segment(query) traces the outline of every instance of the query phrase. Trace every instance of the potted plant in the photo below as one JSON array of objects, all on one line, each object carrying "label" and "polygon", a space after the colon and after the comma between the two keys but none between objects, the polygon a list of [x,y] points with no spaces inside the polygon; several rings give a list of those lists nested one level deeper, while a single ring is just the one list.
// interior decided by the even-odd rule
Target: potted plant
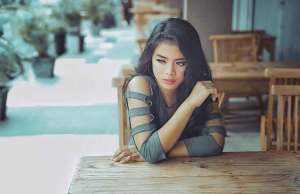
[{"label": "potted plant", "polygon": [[18,30],[20,35],[25,41],[33,46],[37,52],[37,56],[32,59],[33,69],[37,77],[54,77],[54,64],[55,58],[49,55],[48,52],[49,43],[48,42],[48,36],[50,32],[49,30],[49,26],[47,22],[48,16],[42,13],[42,9],[37,11],[31,10],[27,10],[17,11],[17,16],[19,20]]},{"label": "potted plant", "polygon": [[48,21],[49,27],[49,31],[53,33],[54,34],[54,38],[55,44],[56,55],[59,56],[65,53],[66,51],[66,41],[67,27],[67,23],[65,20],[63,9],[59,6],[52,6],[51,9],[51,13]]},{"label": "potted plant", "polygon": [[116,26],[115,16],[114,11],[114,2],[108,1],[107,1],[101,6],[101,10],[104,14],[104,15],[103,19],[101,23],[102,23],[102,27],[105,28],[111,28]]},{"label": "potted plant", "polygon": [[91,29],[92,35],[97,36],[98,36],[101,29],[101,24],[103,20],[105,15],[105,11],[104,9],[107,2],[104,0],[86,0],[84,6],[86,13],[87,17],[91,22]]},{"label": "potted plant", "polygon": [[65,22],[66,22],[68,28],[67,33],[68,31],[68,39],[76,38],[78,41],[78,45],[77,52],[83,52],[84,50],[84,36],[81,32],[81,24],[83,7],[82,6],[82,1],[78,0],[61,0],[58,5],[61,13],[63,13]]},{"label": "potted plant", "polygon": [[82,8],[81,7],[81,1],[75,0],[61,0],[59,4],[58,5],[61,13],[63,13],[65,19],[69,27],[74,28],[70,30],[73,31],[77,31],[79,34],[80,32],[81,16],[80,12]]},{"label": "potted plant", "polygon": [[9,42],[4,39],[0,37],[0,121],[3,121],[6,117],[6,104],[8,91],[12,84],[12,81],[22,74],[24,70],[21,61],[19,57],[9,43]]}]

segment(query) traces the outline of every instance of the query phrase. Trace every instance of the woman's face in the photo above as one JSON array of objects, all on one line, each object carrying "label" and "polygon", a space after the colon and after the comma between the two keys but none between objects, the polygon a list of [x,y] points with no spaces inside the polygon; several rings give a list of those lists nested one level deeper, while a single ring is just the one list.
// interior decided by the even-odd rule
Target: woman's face
[{"label": "woman's face", "polygon": [[159,86],[161,90],[168,92],[174,92],[183,81],[184,79],[184,73],[186,69],[187,65],[187,63],[183,55],[176,44],[174,44],[166,42],[163,42],[158,45],[154,51],[152,58],[152,66],[154,75]]}]

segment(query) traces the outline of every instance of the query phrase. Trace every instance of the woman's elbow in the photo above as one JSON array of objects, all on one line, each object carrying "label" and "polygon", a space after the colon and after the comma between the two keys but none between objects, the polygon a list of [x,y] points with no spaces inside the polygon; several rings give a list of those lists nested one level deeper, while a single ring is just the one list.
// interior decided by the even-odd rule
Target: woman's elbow
[{"label": "woman's elbow", "polygon": [[217,133],[211,136],[213,138],[211,138],[213,142],[212,145],[212,150],[211,150],[214,155],[219,155],[223,152],[225,141],[225,139],[223,135]]},{"label": "woman's elbow", "polygon": [[143,157],[146,162],[153,164],[157,163],[167,158],[164,152],[161,148],[162,147],[150,146],[152,145],[148,143],[144,143],[139,150],[140,153],[142,157]]},{"label": "woman's elbow", "polygon": [[219,155],[223,153],[224,145],[224,141],[225,143],[224,138],[221,142],[216,140],[215,138],[212,138],[214,142],[213,144],[212,142],[211,149],[211,155]]},{"label": "woman's elbow", "polygon": [[219,155],[223,153],[223,150],[224,146],[222,145],[217,144],[212,150],[212,151],[211,155]]}]

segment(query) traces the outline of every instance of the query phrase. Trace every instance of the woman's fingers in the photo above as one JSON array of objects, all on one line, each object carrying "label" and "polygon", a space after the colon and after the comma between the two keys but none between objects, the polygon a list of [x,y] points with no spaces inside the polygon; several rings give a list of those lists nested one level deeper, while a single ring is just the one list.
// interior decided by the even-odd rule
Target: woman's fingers
[{"label": "woman's fingers", "polygon": [[119,156],[119,155],[125,151],[127,151],[125,149],[121,148],[122,149],[117,149],[113,156],[112,155],[112,160],[113,160]]},{"label": "woman's fingers", "polygon": [[121,153],[121,149],[117,149],[113,155],[113,158],[117,156]]},{"label": "woman's fingers", "polygon": [[126,148],[118,149],[113,156],[112,160],[115,162],[126,163],[136,161],[144,161],[142,157],[140,156],[135,147],[124,147]]},{"label": "woman's fingers", "polygon": [[113,158],[114,163],[115,162],[120,162],[118,161],[122,160],[122,158],[127,156],[129,154],[125,151],[121,152],[120,154]]},{"label": "woman's fingers", "polygon": [[216,100],[218,97],[217,89],[215,88],[213,82],[211,81],[201,81],[201,82],[211,95],[213,101],[217,101]]},{"label": "woman's fingers", "polygon": [[217,101],[216,100],[218,97],[218,93],[216,88],[212,88],[210,89],[209,90],[210,95],[211,93],[211,97],[213,101]]},{"label": "woman's fingers", "polygon": [[127,163],[131,161],[131,156],[129,156],[131,155],[127,156],[121,159],[120,162],[120,163],[125,164],[123,163]]},{"label": "woman's fingers", "polygon": [[120,153],[125,152],[130,152],[131,147],[123,147],[118,149],[117,149],[113,155],[113,158],[118,156]]}]

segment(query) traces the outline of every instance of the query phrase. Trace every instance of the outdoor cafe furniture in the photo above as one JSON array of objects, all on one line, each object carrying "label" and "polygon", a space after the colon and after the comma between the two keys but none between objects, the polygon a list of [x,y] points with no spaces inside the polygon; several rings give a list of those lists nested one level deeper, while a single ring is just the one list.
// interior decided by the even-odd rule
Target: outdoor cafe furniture
[{"label": "outdoor cafe furniture", "polygon": [[270,77],[269,83],[268,106],[266,115],[263,115],[261,119],[260,133],[261,145],[262,150],[264,150],[291,151],[297,152],[300,151],[300,104],[300,68],[296,69],[280,68],[274,68],[272,69],[267,69],[266,73],[268,77]]},{"label": "outdoor cafe furniture", "polygon": [[210,194],[245,194],[249,193],[254,194],[300,194],[300,155],[289,152],[230,152],[219,156],[191,158],[184,157],[170,159],[157,164],[150,164],[146,162],[140,162],[124,164],[114,163],[111,160],[111,156],[97,156],[83,157],[80,162],[69,188],[68,194],[100,194],[104,193],[137,194],[149,194],[158,193],[163,194],[167,193]]},{"label": "outdoor cafe furniture", "polygon": [[[269,82],[270,76],[266,73],[266,69],[271,68],[300,68],[300,63],[272,62],[241,62],[237,63],[209,63],[212,73],[213,80],[218,92],[223,93],[236,95],[253,96],[265,94],[268,94],[269,90]],[[133,66],[124,66],[121,73],[120,77],[112,78],[113,86],[117,87],[118,99],[119,127],[119,146],[127,145],[129,137],[129,130],[127,124],[127,118],[125,106],[124,107],[123,86],[124,82],[127,77],[134,74],[134,70]],[[222,99],[219,99],[220,106],[222,106]]]}]

